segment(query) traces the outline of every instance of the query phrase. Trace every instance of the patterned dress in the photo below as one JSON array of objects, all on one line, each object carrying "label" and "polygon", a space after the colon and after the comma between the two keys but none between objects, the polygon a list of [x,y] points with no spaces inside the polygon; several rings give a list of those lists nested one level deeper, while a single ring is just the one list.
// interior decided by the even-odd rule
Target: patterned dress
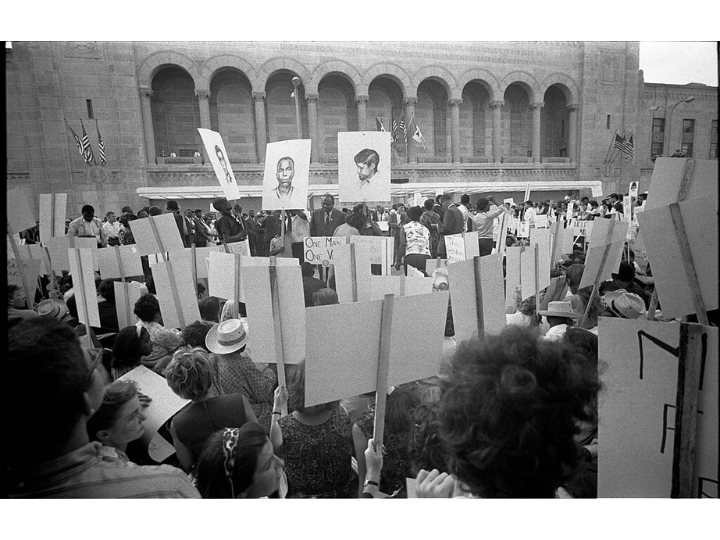
[{"label": "patterned dress", "polygon": [[353,496],[351,485],[353,478],[351,459],[353,452],[351,433],[351,422],[346,412],[338,405],[327,421],[319,425],[306,425],[300,422],[291,414],[280,419],[279,423],[282,433],[284,458],[289,487],[287,498],[348,498]]},{"label": "patterned dress", "polygon": [[248,400],[258,420],[258,424],[269,434],[276,379],[275,375],[271,370],[267,369],[263,372],[254,364],[249,356],[239,352],[234,352],[227,354],[213,354],[217,376],[217,389],[221,395],[239,393],[244,395]]},{"label": "patterned dress", "polygon": [[[396,490],[406,488],[406,478],[411,477],[411,462],[408,456],[409,430],[399,433],[389,430],[386,423],[383,443],[386,448],[380,482],[380,491],[387,494],[393,494]],[[372,409],[364,413],[356,423],[367,439],[373,438],[375,411],[373,407]]]}]

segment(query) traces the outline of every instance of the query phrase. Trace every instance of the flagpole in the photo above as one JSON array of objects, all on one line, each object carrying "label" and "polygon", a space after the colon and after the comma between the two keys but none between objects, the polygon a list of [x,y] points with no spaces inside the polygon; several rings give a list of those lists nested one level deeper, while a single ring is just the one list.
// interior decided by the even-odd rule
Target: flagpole
[{"label": "flagpole", "polygon": [[612,162],[608,158],[613,148],[614,143],[617,135],[617,128],[615,132],[611,139],[611,143],[606,154],[606,157],[604,163],[608,163]]}]

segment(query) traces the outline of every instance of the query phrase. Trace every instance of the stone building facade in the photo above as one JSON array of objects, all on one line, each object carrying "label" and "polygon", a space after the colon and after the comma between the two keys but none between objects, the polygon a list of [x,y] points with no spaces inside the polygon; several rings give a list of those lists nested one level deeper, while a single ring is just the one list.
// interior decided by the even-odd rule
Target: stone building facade
[{"label": "stone building facade", "polygon": [[[717,156],[717,88],[643,84],[638,42],[377,42],[373,43],[269,42],[15,42],[6,55],[8,188],[20,186],[36,200],[40,193],[69,192],[68,216],[74,216],[84,202],[94,204],[98,213],[179,198],[184,208],[209,208],[209,200],[222,194],[196,129],[202,127],[221,132],[246,208],[259,209],[265,144],[298,137],[292,78],[299,78],[301,137],[311,139],[310,208],[327,192],[337,194],[337,132],[375,130],[379,118],[388,130],[402,119],[408,130],[408,139],[393,144],[392,187],[393,201],[406,200],[413,192],[432,197],[440,190],[459,194],[488,192],[520,199],[527,185],[544,198],[560,198],[569,191],[625,191],[629,182],[650,176],[653,130],[679,96],[693,94],[696,100],[674,109],[671,144],[676,144],[687,120],[695,120],[692,143],[683,130],[684,144],[698,157]],[[86,165],[65,122],[80,135],[82,119],[97,158],[98,130],[102,134],[108,161],[106,166]],[[607,164],[608,150],[616,132],[635,135],[635,162],[618,158]],[[411,136],[417,124],[426,142],[418,145]]]}]

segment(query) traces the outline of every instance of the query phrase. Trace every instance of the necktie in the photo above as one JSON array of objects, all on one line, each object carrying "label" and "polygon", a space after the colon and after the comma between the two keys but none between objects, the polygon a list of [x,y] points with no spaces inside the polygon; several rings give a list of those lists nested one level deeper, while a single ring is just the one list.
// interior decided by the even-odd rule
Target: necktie
[{"label": "necktie", "polygon": [[325,226],[328,227],[329,227],[330,220],[329,217],[329,213],[325,213]]}]

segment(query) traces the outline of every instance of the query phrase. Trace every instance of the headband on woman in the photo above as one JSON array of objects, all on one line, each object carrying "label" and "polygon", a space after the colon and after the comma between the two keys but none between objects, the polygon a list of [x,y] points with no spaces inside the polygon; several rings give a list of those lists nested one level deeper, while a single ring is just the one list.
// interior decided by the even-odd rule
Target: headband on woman
[{"label": "headband on woman", "polygon": [[232,498],[235,498],[234,489],[232,479],[236,454],[235,450],[239,439],[239,428],[224,428],[223,441],[224,471],[230,485],[231,494]]}]

